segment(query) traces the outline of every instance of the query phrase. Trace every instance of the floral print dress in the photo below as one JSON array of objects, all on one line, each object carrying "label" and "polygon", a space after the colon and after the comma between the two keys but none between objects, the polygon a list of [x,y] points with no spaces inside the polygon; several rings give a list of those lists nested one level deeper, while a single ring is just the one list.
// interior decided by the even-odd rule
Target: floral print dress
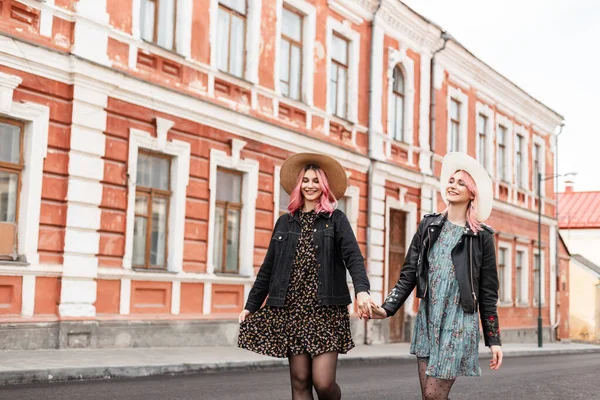
[{"label": "floral print dress", "polygon": [[288,290],[283,307],[266,306],[251,314],[241,323],[238,339],[238,347],[269,356],[281,358],[307,353],[314,356],[328,352],[346,353],[355,346],[351,336],[348,306],[327,305],[321,306],[317,295],[319,283],[317,262],[313,240],[313,228],[317,214],[312,211],[306,213],[302,212],[300,216],[302,230],[297,245]]},{"label": "floral print dress", "polygon": [[434,244],[428,256],[429,266],[429,289],[428,300],[421,300],[415,324],[410,352],[420,358],[429,358],[426,374],[439,379],[454,379],[458,376],[481,376],[481,370],[479,364],[479,330],[478,313],[465,313],[460,304],[460,298],[459,287],[450,253],[462,236],[464,228],[446,221],[443,226],[439,238]]}]

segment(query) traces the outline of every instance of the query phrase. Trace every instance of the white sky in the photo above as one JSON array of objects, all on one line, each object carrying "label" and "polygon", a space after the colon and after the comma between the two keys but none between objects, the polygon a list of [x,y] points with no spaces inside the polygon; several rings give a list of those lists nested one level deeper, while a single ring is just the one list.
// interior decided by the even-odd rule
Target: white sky
[{"label": "white sky", "polygon": [[600,21],[600,0],[504,0],[500,1],[482,0],[402,0],[412,9],[444,28],[476,56],[543,103],[565,117],[566,123],[558,142],[559,173],[576,172],[575,191],[600,190],[600,128],[597,122],[600,116]]}]

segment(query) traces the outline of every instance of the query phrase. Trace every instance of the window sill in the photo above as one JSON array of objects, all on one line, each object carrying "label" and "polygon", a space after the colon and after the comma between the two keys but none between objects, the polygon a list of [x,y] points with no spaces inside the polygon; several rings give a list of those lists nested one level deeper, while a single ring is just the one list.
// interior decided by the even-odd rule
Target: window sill
[{"label": "window sill", "polygon": [[496,305],[499,307],[504,308],[509,308],[513,307],[513,302],[511,301],[505,301],[504,302],[500,302]]},{"label": "window sill", "polygon": [[154,42],[143,39],[141,39],[143,43],[144,43],[149,46],[154,47],[161,50],[161,51],[165,51],[169,53],[174,56],[181,57],[179,58],[184,58],[184,56],[176,51],[176,50],[171,49],[161,46]]},{"label": "window sill", "polygon": [[218,78],[225,80],[229,83],[231,83],[249,90],[250,89],[257,85],[256,84],[248,80],[244,77],[240,77],[223,70],[217,69],[218,73],[217,79]]},{"label": "window sill", "polygon": [[6,260],[0,260],[0,266],[15,267],[26,267],[30,265],[28,262],[22,261],[16,260],[18,261]]},{"label": "window sill", "polygon": [[240,278],[244,278],[246,279],[253,278],[253,276],[244,275],[237,273],[229,273],[219,272],[215,272],[214,275],[218,277],[223,277]]},{"label": "window sill", "polygon": [[530,306],[530,304],[528,303],[517,303],[516,306],[518,308],[529,308]]},{"label": "window sill", "polygon": [[132,270],[136,272],[160,273],[173,274],[173,275],[178,273],[177,272],[168,270],[169,269],[158,268],[154,268],[136,267],[132,267]]},{"label": "window sill", "polygon": [[352,121],[346,118],[341,117],[333,113],[329,113],[332,122],[342,125],[346,128],[350,130],[351,129],[358,124],[357,121]]}]

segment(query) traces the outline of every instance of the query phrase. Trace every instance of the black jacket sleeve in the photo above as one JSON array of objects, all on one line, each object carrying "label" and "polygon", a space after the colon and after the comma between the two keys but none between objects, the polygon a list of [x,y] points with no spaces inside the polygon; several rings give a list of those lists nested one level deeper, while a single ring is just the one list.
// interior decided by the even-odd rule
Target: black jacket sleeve
[{"label": "black jacket sleeve", "polygon": [[480,315],[484,339],[486,346],[501,345],[500,333],[497,308],[499,284],[497,271],[495,242],[493,235],[487,234],[481,236],[482,243],[483,257],[480,276],[479,293],[479,301]]},{"label": "black jacket sleeve", "polygon": [[342,258],[351,276],[356,294],[370,291],[370,284],[368,279],[362,254],[351,226],[346,216],[343,212],[335,210],[338,215],[334,224],[335,230],[335,237],[336,245],[340,252]]},{"label": "black jacket sleeve", "polygon": [[382,306],[386,311],[389,316],[393,316],[404,303],[416,286],[417,278],[417,266],[421,252],[423,229],[425,223],[423,218],[412,240],[405,258],[405,261],[401,270],[399,279],[386,298]]},{"label": "black jacket sleeve", "polygon": [[256,279],[250,292],[245,307],[245,309],[251,312],[257,311],[261,306],[268,295],[270,280],[272,272],[275,255],[275,245],[273,237],[280,224],[280,219],[279,218],[273,230],[273,231],[267,253],[263,262],[258,272]]}]

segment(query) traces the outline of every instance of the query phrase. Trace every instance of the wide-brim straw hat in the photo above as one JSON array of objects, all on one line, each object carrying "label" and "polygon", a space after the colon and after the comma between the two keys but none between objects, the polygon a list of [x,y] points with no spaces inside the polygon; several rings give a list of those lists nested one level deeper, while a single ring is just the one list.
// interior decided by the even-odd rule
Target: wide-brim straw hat
[{"label": "wide-brim straw hat", "polygon": [[440,181],[440,192],[445,203],[448,204],[446,196],[446,190],[450,177],[459,170],[466,171],[475,181],[478,190],[476,218],[479,222],[483,222],[489,218],[493,207],[493,192],[492,181],[488,173],[485,169],[478,161],[464,153],[460,152],[449,152],[444,158],[442,162],[442,167]]},{"label": "wide-brim straw hat", "polygon": [[293,191],[296,185],[299,174],[307,165],[314,164],[321,168],[325,173],[327,177],[330,189],[336,199],[342,198],[345,194],[347,187],[347,176],[345,171],[341,164],[333,158],[324,154],[303,152],[293,155],[288,158],[281,167],[280,176],[280,182],[285,191],[289,194]]}]

